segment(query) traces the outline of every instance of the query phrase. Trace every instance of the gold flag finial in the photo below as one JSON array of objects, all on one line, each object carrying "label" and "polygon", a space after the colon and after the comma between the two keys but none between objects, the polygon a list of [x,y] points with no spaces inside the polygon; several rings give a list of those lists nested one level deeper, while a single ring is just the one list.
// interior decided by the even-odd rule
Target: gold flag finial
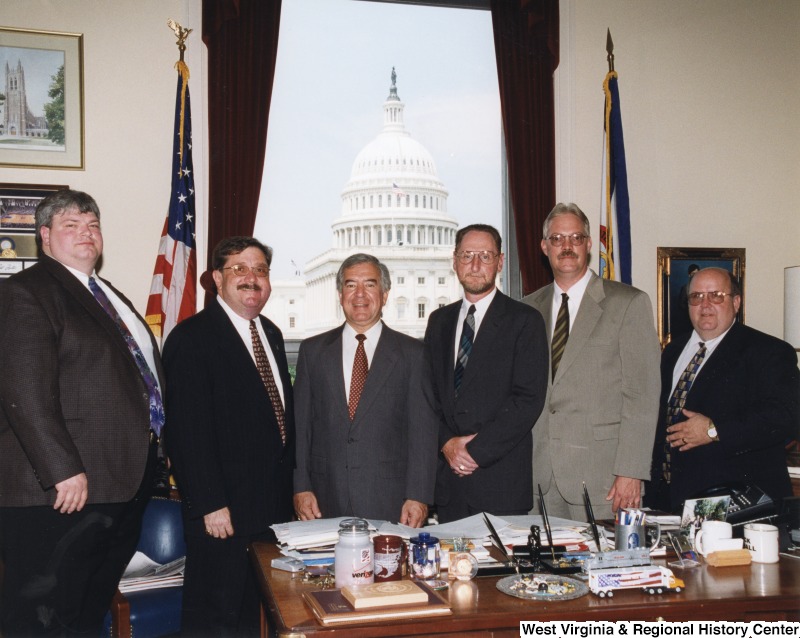
[{"label": "gold flag finial", "polygon": [[180,60],[183,61],[184,53],[186,49],[186,40],[193,29],[183,27],[178,23],[171,19],[167,21],[169,28],[173,30],[177,39],[177,43],[180,53]]}]

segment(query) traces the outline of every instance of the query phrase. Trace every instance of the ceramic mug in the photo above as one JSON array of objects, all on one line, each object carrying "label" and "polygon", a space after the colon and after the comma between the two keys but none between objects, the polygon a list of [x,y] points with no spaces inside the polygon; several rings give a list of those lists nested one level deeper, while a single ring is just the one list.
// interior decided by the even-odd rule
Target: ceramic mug
[{"label": "ceramic mug", "polygon": [[779,533],[778,528],[772,525],[757,523],[749,523],[744,526],[744,545],[750,551],[753,562],[762,563],[775,563],[779,561]]},{"label": "ceramic mug", "polygon": [[[615,525],[615,549],[620,550],[633,549],[641,547],[647,547],[651,549],[657,546],[661,537],[661,530],[659,522],[654,522],[643,525]],[[655,534],[650,536],[654,541],[648,545],[648,535],[646,531],[647,528],[655,528]]]},{"label": "ceramic mug", "polygon": [[718,541],[732,539],[732,525],[724,521],[707,520],[703,522],[701,528],[697,533],[694,540],[696,550],[702,555],[705,556],[719,549],[726,544]]},{"label": "ceramic mug", "polygon": [[375,582],[380,582],[401,580],[403,573],[403,567],[405,563],[405,544],[400,536],[389,535],[380,535],[373,538],[374,554],[374,578]]}]

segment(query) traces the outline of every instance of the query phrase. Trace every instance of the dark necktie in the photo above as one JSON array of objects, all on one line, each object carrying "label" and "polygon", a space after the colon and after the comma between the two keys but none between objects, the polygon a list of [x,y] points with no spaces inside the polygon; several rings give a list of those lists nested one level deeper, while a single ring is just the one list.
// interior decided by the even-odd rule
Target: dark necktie
[{"label": "dark necktie", "polygon": [[[667,406],[665,422],[667,427],[679,421],[681,417],[688,393],[691,388],[699,368],[704,359],[706,352],[706,345],[701,342],[697,351],[681,375],[669,400]],[[671,480],[671,448],[669,442],[665,441],[664,446],[665,455],[662,467],[662,476],[668,484]]]},{"label": "dark necktie", "polygon": [[473,303],[469,308],[463,323],[458,352],[454,373],[454,386],[456,397],[459,391],[467,363],[472,350],[475,333],[475,320],[474,316],[476,309]]},{"label": "dark necktie", "polygon": [[354,419],[359,401],[365,384],[368,372],[368,362],[365,350],[364,342],[367,337],[363,334],[357,334],[355,337],[358,341],[353,364],[348,405],[349,417],[351,421]]},{"label": "dark necktie", "polygon": [[147,388],[149,397],[150,418],[151,428],[156,436],[160,436],[165,420],[165,416],[161,394],[156,379],[135,339],[106,294],[99,286],[93,276],[88,278],[89,288],[95,298],[104,310],[115,323],[119,332],[125,341],[134,359]]},{"label": "dark necktie", "polygon": [[569,335],[569,325],[570,321],[568,303],[569,298],[566,293],[562,293],[562,302],[558,312],[551,343],[551,360],[552,380],[555,377],[559,364],[564,352]]},{"label": "dark necktie", "polygon": [[256,325],[254,320],[250,320],[250,331],[257,369],[270,399],[278,426],[282,443],[285,445],[286,441],[286,428],[284,407],[280,395],[269,361],[262,342],[259,336]]}]

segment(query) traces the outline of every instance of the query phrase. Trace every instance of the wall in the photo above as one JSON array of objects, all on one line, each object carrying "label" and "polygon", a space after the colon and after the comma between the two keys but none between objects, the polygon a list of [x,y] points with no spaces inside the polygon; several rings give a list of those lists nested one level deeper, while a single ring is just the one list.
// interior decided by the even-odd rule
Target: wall
[{"label": "wall", "polygon": [[[633,215],[634,283],[655,298],[657,246],[727,246],[747,248],[747,323],[772,334],[782,335],[783,267],[800,263],[800,119],[795,112],[800,101],[800,37],[800,3],[792,0],[753,3],[749,0],[602,0],[562,0],[562,54],[557,80],[559,199],[579,202],[596,227],[600,200],[600,170],[606,29],[611,27],[619,75]],[[128,0],[109,3],[102,0],[3,0],[0,20],[1,25],[85,33],[86,171],[0,169],[0,182],[66,183],[94,194],[102,209],[106,251],[102,273],[116,283],[142,311],[145,307],[156,251],[168,201],[177,52],[174,37],[165,24],[170,17],[193,29],[186,58],[192,72],[195,171],[198,178],[200,211],[207,188],[203,177],[205,124],[202,99],[204,48],[200,40],[200,0]]]},{"label": "wall", "polygon": [[166,25],[169,17],[195,31],[189,36],[186,60],[190,68],[195,146],[193,156],[196,170],[203,167],[202,122],[200,0],[128,0],[110,3],[102,0],[2,0],[0,26],[84,34],[85,170],[57,170],[0,168],[0,183],[64,184],[90,193],[99,204],[106,248],[100,273],[123,291],[143,314],[145,309],[158,245],[169,201],[177,72],[173,67],[179,56],[175,35]]},{"label": "wall", "polygon": [[800,4],[794,0],[755,2],[747,0],[602,0],[561,0],[562,54],[558,82],[559,199],[578,202],[596,227],[599,219],[603,97],[602,84],[606,71],[606,29],[611,29],[620,88],[631,201],[634,283],[656,300],[656,250],[657,246],[742,247],[746,249],[746,323],[780,337],[783,333],[783,268],[800,263],[800,119],[796,114],[800,96]]}]

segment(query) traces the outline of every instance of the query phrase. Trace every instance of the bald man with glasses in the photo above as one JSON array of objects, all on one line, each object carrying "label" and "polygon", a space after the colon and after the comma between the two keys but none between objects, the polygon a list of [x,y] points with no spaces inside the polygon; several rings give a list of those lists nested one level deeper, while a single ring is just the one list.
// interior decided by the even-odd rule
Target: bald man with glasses
[{"label": "bald man with glasses", "polygon": [[787,441],[797,438],[800,427],[800,373],[797,366],[797,356],[790,344],[735,321],[743,300],[739,284],[729,272],[716,267],[698,270],[689,283],[688,306],[693,330],[674,339],[664,350],[661,367],[662,385],[658,434],[653,448],[653,481],[648,491],[648,504],[666,511],[679,511],[685,499],[693,497],[712,487],[756,484],[776,502],[792,494],[784,447]]},{"label": "bald man with glasses", "polygon": [[540,248],[548,258],[556,280],[522,300],[543,313],[550,342],[550,369],[547,402],[534,429],[533,483],[541,485],[549,515],[576,520],[586,520],[582,489],[585,481],[597,518],[610,518],[617,509],[641,506],[642,481],[649,479],[652,442],[655,434],[659,391],[659,346],[650,299],[644,292],[626,284],[602,279],[589,269],[591,242],[589,220],[576,204],[557,204],[545,220]]}]

